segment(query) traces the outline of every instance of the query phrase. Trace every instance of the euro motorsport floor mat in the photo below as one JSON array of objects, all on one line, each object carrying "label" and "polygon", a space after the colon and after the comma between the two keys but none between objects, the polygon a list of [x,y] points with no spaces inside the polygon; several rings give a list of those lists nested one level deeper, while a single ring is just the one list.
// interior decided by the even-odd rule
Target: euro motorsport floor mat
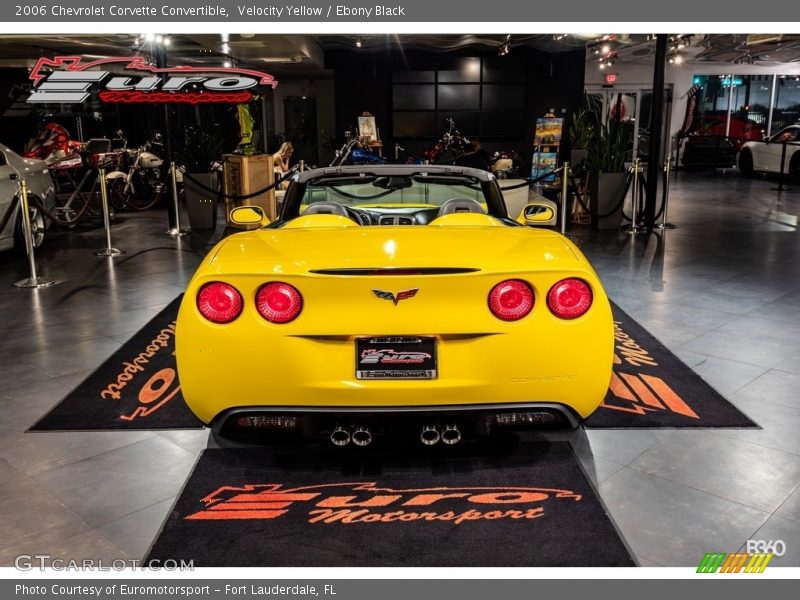
[{"label": "euro motorsport floor mat", "polygon": [[[118,351],[70,393],[49,413],[33,426],[30,430],[82,430],[192,428],[202,426],[183,401],[177,376],[174,354],[175,321],[181,298],[179,297],[148,323]],[[587,428],[729,427],[758,427],[754,423],[710,386],[622,310],[612,303],[616,330],[616,349],[614,371],[610,387],[602,406],[584,423]]]},{"label": "euro motorsport floor mat", "polygon": [[612,378],[608,392],[600,407],[583,425],[587,428],[658,428],[662,427],[683,428],[695,427],[722,428],[758,428],[756,424],[733,405],[619,307],[612,303],[615,325],[615,354]]},{"label": "euro motorsport floor mat", "polygon": [[145,560],[193,560],[197,566],[634,566],[634,562],[567,442],[520,444],[511,436],[502,443],[470,443],[443,451],[437,447],[344,449],[333,453],[328,445],[250,450],[214,449],[204,451]]},{"label": "euro motorsport floor mat", "polygon": [[47,414],[31,427],[32,431],[56,430],[171,429],[199,428],[203,425],[190,411],[183,400],[178,382],[174,354],[175,321],[182,296],[179,296],[166,307]]}]

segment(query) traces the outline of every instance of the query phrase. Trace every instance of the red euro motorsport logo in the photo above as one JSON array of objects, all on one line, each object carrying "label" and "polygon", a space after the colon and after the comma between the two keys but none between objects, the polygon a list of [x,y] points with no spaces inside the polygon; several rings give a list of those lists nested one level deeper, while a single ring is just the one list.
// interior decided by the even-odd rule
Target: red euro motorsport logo
[{"label": "red euro motorsport logo", "polygon": [[501,520],[531,520],[544,516],[546,503],[553,498],[580,502],[583,496],[568,489],[512,486],[482,487],[440,487],[405,489],[381,487],[374,481],[315,485],[287,488],[280,484],[248,484],[240,486],[222,486],[201,499],[206,508],[186,516],[185,520],[219,521],[242,520],[271,520],[281,518],[290,511],[306,509],[307,523],[337,524],[422,522],[448,522],[456,526],[472,521]]},{"label": "red euro motorsport logo", "polygon": [[[86,62],[79,56],[58,56],[52,59],[40,58],[32,70],[29,77],[33,83],[33,90],[26,102],[34,104],[50,103],[77,104],[85,102],[95,89],[100,101],[108,103],[174,103],[189,104],[212,103],[244,103],[252,99],[252,88],[259,86],[276,87],[278,82],[272,75],[249,69],[207,66],[197,67],[190,66],[158,67],[147,63],[144,57],[112,57]],[[119,71],[132,71],[136,76],[118,74]]]}]

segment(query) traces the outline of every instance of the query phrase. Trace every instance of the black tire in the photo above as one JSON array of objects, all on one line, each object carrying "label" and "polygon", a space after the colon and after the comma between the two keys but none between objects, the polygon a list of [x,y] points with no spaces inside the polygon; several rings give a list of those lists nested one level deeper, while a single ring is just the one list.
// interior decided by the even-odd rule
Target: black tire
[{"label": "black tire", "polygon": [[789,175],[791,179],[794,184],[800,185],[800,151],[796,151],[793,155],[790,161],[789,166]]},{"label": "black tire", "polygon": [[754,176],[753,159],[751,151],[747,149],[743,149],[740,153],[738,161],[738,167],[741,175],[744,177],[750,178]]},{"label": "black tire", "polygon": [[[31,224],[31,231],[34,250],[40,248],[43,244],[46,238],[47,224],[46,217],[42,211],[34,207],[29,208]],[[18,215],[16,225],[14,231],[14,252],[23,255],[27,253],[22,220],[22,212],[18,210]]]},{"label": "black tire", "polygon": [[124,192],[126,181],[121,178],[117,178],[110,181],[107,186],[110,204],[115,210],[123,210],[127,207],[128,201],[128,196]]}]

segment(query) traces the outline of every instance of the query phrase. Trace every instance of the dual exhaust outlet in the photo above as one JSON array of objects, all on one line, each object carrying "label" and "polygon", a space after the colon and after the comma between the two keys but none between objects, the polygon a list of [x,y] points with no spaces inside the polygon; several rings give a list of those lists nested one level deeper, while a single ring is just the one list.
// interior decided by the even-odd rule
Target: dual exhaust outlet
[{"label": "dual exhaust outlet", "polygon": [[447,445],[454,445],[461,441],[462,435],[460,428],[454,424],[441,426],[431,425],[423,426],[420,433],[420,440],[424,445],[431,446],[435,445],[441,441],[443,443]]},{"label": "dual exhaust outlet", "polygon": [[346,446],[352,442],[354,445],[363,447],[371,444],[373,437],[371,430],[366,427],[357,427],[352,429],[352,431],[338,425],[331,433],[330,438],[331,442],[337,446]]},{"label": "dual exhaust outlet", "polygon": [[[425,446],[432,446],[441,442],[447,445],[454,445],[461,441],[462,433],[459,427],[454,424],[441,426],[435,425],[424,425],[421,429],[419,439]],[[352,443],[356,446],[363,447],[370,445],[374,439],[370,428],[362,426],[355,427],[348,429],[338,425],[329,436],[333,445],[342,447]]]}]

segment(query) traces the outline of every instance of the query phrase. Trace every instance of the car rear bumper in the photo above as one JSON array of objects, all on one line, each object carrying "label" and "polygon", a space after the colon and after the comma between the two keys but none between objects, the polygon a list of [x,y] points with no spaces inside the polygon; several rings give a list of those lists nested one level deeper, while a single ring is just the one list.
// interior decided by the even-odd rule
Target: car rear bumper
[{"label": "car rear bumper", "polygon": [[463,405],[411,406],[352,407],[290,406],[247,406],[230,408],[217,415],[210,424],[211,428],[222,437],[235,436],[241,433],[295,432],[305,437],[328,434],[337,427],[353,428],[368,427],[375,432],[413,430],[423,426],[443,426],[454,424],[465,431],[481,435],[487,435],[496,429],[508,430],[531,429],[573,429],[579,426],[580,418],[574,410],[562,404],[543,402]]}]

